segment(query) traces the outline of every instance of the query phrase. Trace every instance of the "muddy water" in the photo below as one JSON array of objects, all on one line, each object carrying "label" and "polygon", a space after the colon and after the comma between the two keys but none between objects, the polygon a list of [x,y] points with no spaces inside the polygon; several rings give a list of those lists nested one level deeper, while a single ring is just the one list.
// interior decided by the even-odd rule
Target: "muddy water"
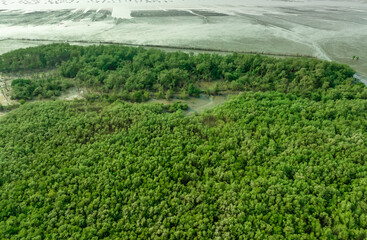
[{"label": "muddy water", "polygon": [[[222,104],[226,101],[229,95],[225,94],[226,95],[210,96],[202,94],[197,98],[190,98],[186,100],[183,100],[175,98],[171,100],[159,99],[151,99],[148,103],[153,103],[172,104],[176,102],[180,102],[187,103],[189,108],[186,112],[187,116],[197,112],[199,113],[207,109],[209,109]],[[14,78],[19,77],[30,77],[27,75],[4,75],[0,74],[0,104],[4,106],[10,105],[18,102],[10,99],[10,88],[11,82]],[[84,95],[89,91],[84,88],[78,89],[80,88],[73,87],[62,93],[57,99],[69,101],[76,100],[84,99]],[[212,88],[214,83],[202,83],[201,87],[208,88]]]},{"label": "muddy water", "polygon": [[198,113],[205,111],[204,110],[210,109],[222,104],[227,100],[228,96],[226,95],[215,96],[211,96],[201,95],[200,98],[193,98],[189,100],[188,101],[187,103],[189,107],[189,114],[191,114],[195,112],[199,112]]}]

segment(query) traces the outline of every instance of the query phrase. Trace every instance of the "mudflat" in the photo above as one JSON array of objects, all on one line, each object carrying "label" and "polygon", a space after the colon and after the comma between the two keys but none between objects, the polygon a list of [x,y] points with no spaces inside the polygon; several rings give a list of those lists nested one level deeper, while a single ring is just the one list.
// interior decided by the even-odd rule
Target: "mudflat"
[{"label": "mudflat", "polygon": [[[14,49],[48,43],[55,41],[77,41],[106,42],[183,47],[204,48],[233,51],[250,51],[262,53],[311,55],[321,59],[332,60],[348,64],[363,74],[367,76],[367,1],[331,1],[309,0],[295,2],[291,1],[274,1],[270,0],[252,1],[248,0],[216,1],[195,1],[191,0],[177,1],[137,1],[133,2],[125,1],[57,1],[47,0],[41,1],[1,0],[0,5],[0,25],[1,29],[0,44],[0,54]],[[355,60],[352,56],[358,56],[360,60]]]}]

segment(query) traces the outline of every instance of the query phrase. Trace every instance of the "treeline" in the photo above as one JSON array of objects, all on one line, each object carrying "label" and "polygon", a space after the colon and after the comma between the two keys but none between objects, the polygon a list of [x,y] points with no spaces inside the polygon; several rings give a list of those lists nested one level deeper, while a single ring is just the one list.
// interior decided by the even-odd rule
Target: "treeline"
[{"label": "treeline", "polygon": [[[161,50],[119,46],[71,46],[67,44],[55,44],[19,50],[0,56],[0,71],[14,71],[38,69],[56,67],[62,77],[71,79],[79,86],[89,88],[101,95],[105,94],[115,96],[110,99],[122,99],[136,101],[145,100],[141,96],[153,94],[157,97],[162,98],[175,94],[185,97],[192,96],[197,96],[204,90],[211,94],[217,94],[221,91],[274,91],[289,93],[319,101],[323,99],[360,98],[367,98],[367,93],[363,86],[354,83],[353,75],[354,71],[348,66],[336,63],[304,58],[278,59],[256,55],[229,54],[224,56],[216,54],[189,54],[181,52],[165,52]],[[198,89],[198,83],[206,81],[220,81],[216,89]],[[32,98],[32,94],[27,97]]]},{"label": "treeline", "polygon": [[167,108],[162,105],[134,104],[117,101],[112,104],[104,102],[91,103],[84,101],[65,102],[57,101],[28,103],[0,118],[0,239],[241,239],[367,239],[366,201],[367,197],[367,105],[364,99],[348,99],[317,101],[300,97],[296,95],[273,92],[247,92],[204,114],[185,117],[180,111],[167,114]]},{"label": "treeline", "polygon": [[4,54],[0,56],[0,72],[13,72],[26,71],[37,70],[47,68],[53,68],[60,64],[64,61],[67,61],[73,57],[79,55],[81,50],[79,47],[68,45],[70,44],[52,44],[48,45],[43,45],[41,46],[15,50]]}]

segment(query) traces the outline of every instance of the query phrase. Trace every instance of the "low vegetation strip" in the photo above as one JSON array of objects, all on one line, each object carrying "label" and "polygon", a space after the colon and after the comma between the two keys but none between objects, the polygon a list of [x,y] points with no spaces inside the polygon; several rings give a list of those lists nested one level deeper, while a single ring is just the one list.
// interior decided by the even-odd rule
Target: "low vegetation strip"
[{"label": "low vegetation strip", "polygon": [[250,51],[233,51],[220,49],[210,48],[195,47],[175,46],[170,45],[148,44],[143,44],[125,43],[121,42],[101,41],[79,40],[60,40],[46,39],[24,38],[8,38],[0,40],[1,41],[18,41],[41,42],[45,42],[49,44],[52,43],[61,43],[80,44],[84,44],[89,45],[93,44],[114,45],[124,46],[141,47],[151,48],[166,49],[171,49],[179,51],[198,51],[214,53],[232,53],[237,52],[235,53],[250,54],[256,54],[269,56],[290,57],[295,57],[299,58],[301,57],[308,58],[312,58],[316,59],[316,57],[311,55],[299,54],[275,53],[270,52]]}]

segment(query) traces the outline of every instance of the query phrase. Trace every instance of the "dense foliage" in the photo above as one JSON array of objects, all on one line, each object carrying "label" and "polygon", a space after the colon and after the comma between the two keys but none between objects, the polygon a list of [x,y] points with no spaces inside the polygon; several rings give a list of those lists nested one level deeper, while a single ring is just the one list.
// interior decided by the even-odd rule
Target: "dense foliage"
[{"label": "dense foliage", "polygon": [[366,100],[331,100],[324,102],[311,101],[288,94],[269,92],[265,93],[246,93],[203,115],[186,117],[180,112],[168,114],[162,105],[135,105],[118,102],[113,104],[77,102],[46,102],[26,104],[0,119],[0,235],[2,239],[10,238],[105,239],[190,239],[194,238],[247,239],[365,239],[367,235],[367,104]]},{"label": "dense foliage", "polygon": [[55,96],[60,96],[62,92],[71,87],[73,83],[65,79],[50,77],[48,78],[43,78],[35,80],[33,79],[16,79],[12,81],[11,88],[12,86],[11,97],[13,99],[19,99],[30,100],[35,97],[42,98],[49,98]]},{"label": "dense foliage", "polygon": [[52,44],[48,45],[43,45],[43,46],[20,49],[6,53],[0,56],[0,72],[13,72],[35,70],[45,68],[52,68],[71,58],[73,53],[73,49],[79,51],[78,47],[71,46],[67,44]]},{"label": "dense foliage", "polygon": [[[15,71],[16,67],[5,67],[8,60],[17,61],[22,71],[59,65],[59,70],[64,78],[16,79],[12,84],[14,97],[26,100],[36,96],[37,88],[55,95],[65,83],[65,77],[84,85],[105,92],[108,101],[97,101],[100,95],[96,93],[89,94],[86,101],[54,101],[25,103],[0,118],[0,239],[367,239],[367,88],[350,78],[353,71],[347,66],[310,59],[275,59],[257,56],[234,55],[224,56],[203,54],[165,53],[155,50],[109,46],[80,47],[65,45],[54,45],[34,50],[20,50],[0,57],[1,71]],[[219,80],[232,89],[246,91],[222,105],[204,113],[185,116],[186,103],[176,103],[169,105],[128,103],[119,101],[119,94],[144,101],[152,90],[169,99],[178,89],[183,98],[200,93],[196,86],[199,81]],[[47,64],[27,66],[28,58],[46,58],[48,48],[56,48],[55,53],[64,53]],[[218,92],[217,84],[212,91]]]},{"label": "dense foliage", "polygon": [[[250,55],[234,54],[222,56],[217,54],[189,54],[181,52],[165,52],[160,50],[118,46],[71,46],[67,44],[55,44],[44,46],[14,51],[0,56],[0,71],[6,72],[49,68],[56,67],[62,77],[71,79],[80,87],[86,87],[93,90],[101,98],[105,92],[105,99],[112,101],[119,99],[141,102],[150,98],[149,92],[155,92],[157,97],[168,98],[175,93],[179,93],[184,96],[198,96],[202,90],[197,88],[197,83],[205,81],[221,81],[216,89],[208,89],[208,93],[217,94],[220,90],[243,91],[277,91],[319,100],[323,97],[328,99],[349,98],[361,97],[344,91],[334,91],[338,86],[343,85],[340,89],[345,89],[345,84],[354,81],[352,77],[354,72],[350,67],[336,63],[304,58],[278,59],[256,55]],[[21,91],[21,94],[15,93],[16,98],[31,99],[40,94],[29,91]],[[44,89],[40,97],[48,97],[53,92]],[[367,99],[367,93],[364,89],[360,89],[359,93],[365,91],[363,96]],[[57,83],[57,92],[61,84]],[[357,88],[362,86],[355,85],[352,87]]]}]

